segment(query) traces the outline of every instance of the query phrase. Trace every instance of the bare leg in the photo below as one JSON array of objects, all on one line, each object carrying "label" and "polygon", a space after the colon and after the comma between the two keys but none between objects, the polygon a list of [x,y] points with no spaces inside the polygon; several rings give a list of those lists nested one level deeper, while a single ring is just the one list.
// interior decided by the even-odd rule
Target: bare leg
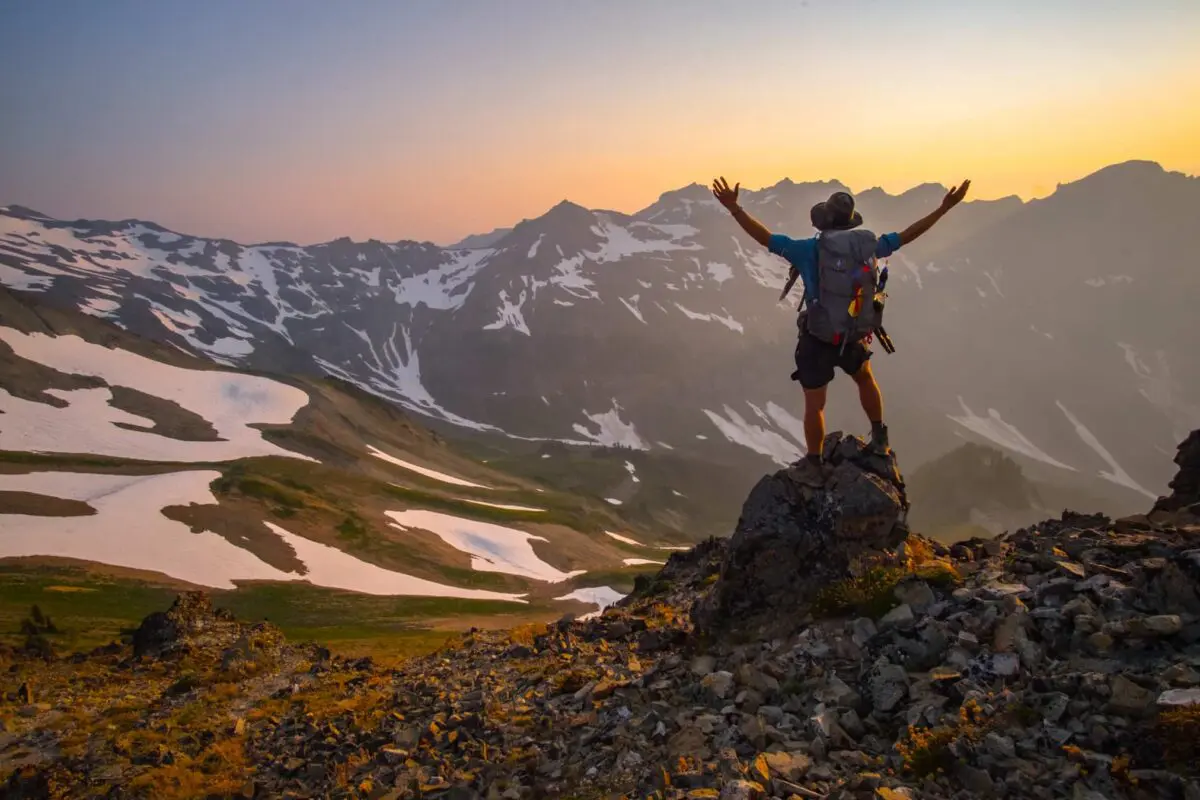
[{"label": "bare leg", "polygon": [[869,420],[873,426],[883,422],[883,401],[881,391],[871,369],[869,360],[852,377],[858,387],[861,405]]},{"label": "bare leg", "polygon": [[859,389],[860,399],[863,409],[871,423],[871,439],[868,447],[874,452],[881,455],[885,455],[890,451],[888,430],[883,421],[883,404],[881,391],[873,375],[869,361],[864,363],[861,369],[852,376]]},{"label": "bare leg", "polygon": [[804,429],[809,458],[821,457],[825,432],[824,413],[827,391],[827,386],[816,389],[804,389],[805,402]]}]

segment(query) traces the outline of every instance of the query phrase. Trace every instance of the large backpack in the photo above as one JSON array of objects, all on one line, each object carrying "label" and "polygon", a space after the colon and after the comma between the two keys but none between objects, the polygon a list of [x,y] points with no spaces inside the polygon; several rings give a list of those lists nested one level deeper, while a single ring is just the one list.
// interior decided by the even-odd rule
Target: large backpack
[{"label": "large backpack", "polygon": [[878,238],[872,231],[862,229],[824,231],[817,236],[817,255],[818,289],[815,298],[805,293],[808,301],[805,327],[809,333],[820,340],[837,345],[858,341],[870,335],[882,322],[882,306],[877,307],[874,301],[878,290],[879,270],[875,254]]}]

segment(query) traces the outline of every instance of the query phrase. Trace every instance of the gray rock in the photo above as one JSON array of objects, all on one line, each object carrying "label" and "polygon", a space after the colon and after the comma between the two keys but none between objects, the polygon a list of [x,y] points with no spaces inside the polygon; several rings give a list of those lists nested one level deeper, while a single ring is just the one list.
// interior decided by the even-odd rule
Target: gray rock
[{"label": "gray rock", "polygon": [[885,631],[893,628],[904,629],[910,629],[916,621],[911,607],[906,604],[902,604],[884,615],[879,622],[879,629]]},{"label": "gray rock", "polygon": [[1171,636],[1180,632],[1184,626],[1179,615],[1171,614],[1145,617],[1141,622],[1145,629],[1150,633],[1157,636]]},{"label": "gray rock", "polygon": [[1174,664],[1161,674],[1162,679],[1175,686],[1180,687],[1190,687],[1200,685],[1200,672],[1192,668],[1185,664]]},{"label": "gray rock", "polygon": [[928,609],[936,600],[934,593],[927,583],[923,581],[905,581],[895,588],[894,592],[896,599],[918,612]]},{"label": "gray rock", "polygon": [[768,725],[774,726],[778,726],[782,724],[786,717],[786,713],[781,707],[767,705],[759,708],[758,713]]},{"label": "gray rock", "polygon": [[1004,677],[1012,677],[1017,675],[1020,670],[1020,658],[1014,653],[997,653],[992,656],[991,667],[995,674]]},{"label": "gray rock", "polygon": [[861,699],[858,693],[835,674],[831,673],[826,679],[824,685],[815,692],[816,698],[820,701],[833,704],[838,707],[848,707],[857,706]]},{"label": "gray rock", "polygon": [[1156,704],[1161,707],[1175,707],[1196,706],[1200,705],[1200,688],[1190,688],[1186,689],[1171,689],[1163,692],[1158,696]]},{"label": "gray rock", "polygon": [[1155,701],[1155,694],[1122,675],[1117,675],[1110,684],[1111,693],[1108,703],[1108,707],[1111,711],[1132,716],[1139,716],[1149,712]]},{"label": "gray rock", "polygon": [[871,619],[864,617],[858,617],[852,623],[852,638],[855,644],[861,647],[877,634],[877,629],[874,623]]},{"label": "gray rock", "polygon": [[860,739],[865,735],[866,731],[862,721],[857,712],[853,708],[839,712],[839,723],[843,729],[852,739],[856,741]]},{"label": "gray rock", "polygon": [[1070,699],[1066,694],[1059,692],[1051,694],[1044,698],[1042,711],[1043,717],[1048,723],[1057,723],[1066,711],[1070,703]]},{"label": "gray rock", "polygon": [[712,655],[701,655],[692,660],[690,669],[695,676],[702,677],[710,674],[715,670],[716,660]]},{"label": "gray rock", "polygon": [[892,664],[885,664],[875,668],[869,679],[869,686],[874,710],[885,712],[891,712],[901,704],[908,695],[908,674],[902,667]]},{"label": "gray rock", "polygon": [[965,788],[974,795],[982,797],[993,797],[997,795],[994,782],[987,770],[982,769],[965,764],[958,764],[955,769],[955,775]]},{"label": "gray rock", "polygon": [[701,681],[701,686],[705,688],[711,695],[717,699],[722,700],[726,699],[734,687],[734,679],[733,674],[727,671],[718,671],[706,675]]},{"label": "gray rock", "polygon": [[993,732],[985,737],[984,745],[987,751],[997,759],[1002,759],[1014,758],[1016,754],[1015,744],[1012,738]]}]

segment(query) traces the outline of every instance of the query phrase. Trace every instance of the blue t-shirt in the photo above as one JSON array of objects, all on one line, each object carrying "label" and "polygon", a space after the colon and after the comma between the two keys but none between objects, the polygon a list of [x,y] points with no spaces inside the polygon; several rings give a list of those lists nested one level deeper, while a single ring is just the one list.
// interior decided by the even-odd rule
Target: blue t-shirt
[{"label": "blue t-shirt", "polygon": [[[799,273],[805,287],[805,291],[809,297],[815,297],[818,293],[817,252],[817,238],[794,239],[782,234],[772,234],[769,240],[768,248],[770,252],[787,260]],[[875,254],[877,258],[886,258],[899,249],[901,244],[899,233],[889,233],[879,237]]]}]

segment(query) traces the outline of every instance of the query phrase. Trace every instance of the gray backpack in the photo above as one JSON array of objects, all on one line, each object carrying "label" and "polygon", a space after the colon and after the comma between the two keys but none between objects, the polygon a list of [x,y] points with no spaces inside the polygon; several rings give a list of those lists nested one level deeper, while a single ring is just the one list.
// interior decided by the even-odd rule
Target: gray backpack
[{"label": "gray backpack", "polygon": [[861,229],[826,231],[819,234],[817,240],[818,291],[815,298],[807,294],[806,330],[820,340],[837,345],[858,341],[870,335],[882,322],[882,306],[877,307],[875,301],[880,274],[875,254],[878,238],[872,231]]}]

